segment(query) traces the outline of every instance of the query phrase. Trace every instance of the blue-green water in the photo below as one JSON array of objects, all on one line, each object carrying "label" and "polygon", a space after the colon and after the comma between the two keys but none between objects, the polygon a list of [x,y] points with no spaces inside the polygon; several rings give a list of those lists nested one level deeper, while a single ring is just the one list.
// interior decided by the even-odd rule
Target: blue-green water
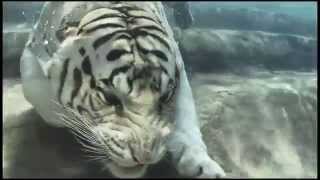
[{"label": "blue-green water", "polygon": [[[304,18],[306,20],[310,21],[315,21],[317,16],[317,2],[315,1],[304,2],[300,1],[300,2],[295,1],[291,2],[256,2],[252,1],[248,2],[242,1],[232,1],[226,2],[222,1],[222,2],[217,1],[211,2],[204,2],[198,1],[196,2],[191,2],[192,6],[201,6],[204,10],[209,9],[213,7],[221,7],[233,9],[244,8],[256,9],[264,11],[286,14],[300,18]],[[39,2],[33,1],[35,2],[17,2],[13,1],[9,2],[4,2],[4,20],[6,20],[6,10],[10,11],[11,9],[16,11],[11,13],[15,14],[19,17],[18,15],[22,13],[22,10],[31,11],[28,13],[35,13],[39,14],[40,9],[43,2],[39,1]]]},{"label": "blue-green water", "polygon": [[292,16],[299,17],[297,18],[302,18],[309,21],[315,21],[317,16],[317,3],[312,1],[308,2],[295,2],[297,1],[291,2],[256,2],[252,1],[248,2],[242,1],[230,1],[228,2],[193,2],[191,3],[195,6],[202,6],[203,9],[209,9],[213,7],[217,7],[233,9],[245,8],[254,9],[271,12],[286,14]]}]

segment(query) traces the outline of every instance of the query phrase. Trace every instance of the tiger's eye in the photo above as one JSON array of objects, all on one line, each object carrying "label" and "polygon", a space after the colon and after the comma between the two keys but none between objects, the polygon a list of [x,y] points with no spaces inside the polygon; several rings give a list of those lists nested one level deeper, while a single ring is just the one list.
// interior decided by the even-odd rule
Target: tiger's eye
[{"label": "tiger's eye", "polygon": [[122,115],[123,111],[123,105],[121,101],[116,95],[106,92],[103,93],[103,94],[108,104],[109,103],[111,106],[112,104],[115,108],[115,110],[118,115]]},{"label": "tiger's eye", "polygon": [[109,93],[103,93],[106,100],[112,105],[117,106],[121,105],[121,101],[120,100],[116,95]]}]

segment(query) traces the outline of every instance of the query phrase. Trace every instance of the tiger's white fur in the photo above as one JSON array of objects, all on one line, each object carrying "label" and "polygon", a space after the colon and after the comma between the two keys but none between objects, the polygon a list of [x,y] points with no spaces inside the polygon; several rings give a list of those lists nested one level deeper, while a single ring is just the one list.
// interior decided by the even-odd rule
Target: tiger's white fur
[{"label": "tiger's white fur", "polygon": [[133,2],[51,2],[45,4],[39,20],[32,33],[21,58],[21,72],[23,84],[24,95],[48,124],[58,127],[69,127],[81,141],[85,149],[94,151],[95,155],[109,170],[112,174],[118,177],[140,177],[144,175],[148,166],[157,162],[163,157],[166,149],[172,154],[173,162],[181,175],[195,177],[222,177],[226,175],[221,167],[213,160],[209,156],[201,136],[192,94],[178,46],[174,40],[173,33],[167,21],[161,2]]}]

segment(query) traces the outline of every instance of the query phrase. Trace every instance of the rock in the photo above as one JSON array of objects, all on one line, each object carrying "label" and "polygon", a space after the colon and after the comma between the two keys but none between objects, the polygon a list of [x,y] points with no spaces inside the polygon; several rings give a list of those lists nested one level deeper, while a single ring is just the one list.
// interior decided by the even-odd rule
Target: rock
[{"label": "rock", "polygon": [[10,30],[5,30],[3,33],[3,60],[2,58],[4,68],[3,69],[3,75],[6,77],[20,77],[20,58],[22,54],[23,50],[28,39],[29,33],[30,30],[26,28],[22,27],[24,29],[18,31],[18,27],[13,27],[14,31]]},{"label": "rock", "polygon": [[[248,30],[254,30],[267,31],[277,33],[291,33],[315,37],[316,33],[316,24],[314,19],[307,21],[306,19],[300,18],[283,13],[274,13],[272,11],[267,11],[259,10],[262,9],[267,9],[270,4],[261,4],[261,8],[260,9],[255,8],[249,8],[244,4],[241,6],[237,4],[237,8],[225,8],[221,2],[213,3],[215,2],[205,3],[206,2],[198,3],[191,3],[191,11],[194,18],[194,27],[199,28],[227,29]],[[39,16],[43,2],[4,2],[3,17],[4,22],[22,23],[27,21],[33,24],[34,20]],[[174,22],[173,15],[168,19],[172,22]],[[172,14],[171,10],[167,10],[166,14]],[[259,6],[256,3],[255,6]]]},{"label": "rock", "polygon": [[[286,33],[302,35],[307,36],[316,37],[316,9],[314,12],[314,19],[307,19],[289,15],[285,13],[281,13],[250,8],[239,7],[235,8],[231,8],[219,7],[219,3],[216,6],[208,4],[208,6],[199,4],[192,4],[192,12],[194,19],[194,27],[197,28],[227,29],[234,30],[243,30],[262,31],[266,31],[276,33]],[[265,9],[263,5],[261,5],[261,9]]]},{"label": "rock", "polygon": [[[196,100],[196,105],[201,120],[202,130],[210,154],[226,169],[228,177],[256,178],[270,177],[289,178],[316,177],[317,131],[317,107],[310,105],[306,111],[308,103],[312,104],[317,101],[316,92],[310,90],[317,87],[315,78],[315,74],[304,75],[297,73],[280,73],[275,76],[271,74],[269,77],[259,78],[255,77],[247,78],[230,75],[209,74],[203,75],[197,75],[193,79],[193,89]],[[306,98],[305,93],[313,97]]]},{"label": "rock", "polygon": [[193,28],[180,32],[181,34],[178,39],[181,50],[185,61],[194,71],[205,72],[230,71],[238,73],[246,73],[251,71],[251,67],[262,69],[261,68],[271,71],[278,70],[291,70],[310,71],[316,69],[317,59],[316,47],[317,41],[314,39],[305,37],[286,34],[279,34],[256,31],[241,31],[225,30],[197,29]]}]

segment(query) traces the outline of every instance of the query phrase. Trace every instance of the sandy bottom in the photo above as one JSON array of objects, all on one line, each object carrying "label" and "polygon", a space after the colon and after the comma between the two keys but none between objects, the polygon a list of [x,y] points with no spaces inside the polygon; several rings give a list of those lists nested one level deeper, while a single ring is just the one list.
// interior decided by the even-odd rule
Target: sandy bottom
[{"label": "sandy bottom", "polygon": [[[317,150],[316,146],[317,134],[316,122],[317,118],[317,80],[315,74],[303,74],[287,73],[283,75],[261,74],[255,78],[226,75],[193,75],[192,84],[204,140],[208,147],[209,155],[215,159],[227,172],[227,177],[286,178],[317,177]],[[100,171],[99,165],[93,162],[89,162],[84,158],[79,146],[71,134],[64,129],[53,128],[43,123],[41,119],[31,106],[24,98],[19,80],[3,80],[4,87],[3,92],[4,103],[3,110],[4,135],[3,162],[4,177],[28,178],[37,177],[47,178],[102,177],[112,177],[106,172]],[[167,156],[161,163],[150,168],[147,177],[179,177]]]}]

